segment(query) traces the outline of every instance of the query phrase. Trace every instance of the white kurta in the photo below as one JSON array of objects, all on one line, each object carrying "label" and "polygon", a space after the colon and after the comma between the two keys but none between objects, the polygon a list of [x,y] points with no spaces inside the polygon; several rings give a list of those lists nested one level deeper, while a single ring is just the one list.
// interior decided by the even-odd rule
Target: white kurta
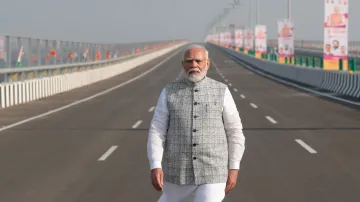
[{"label": "white kurta", "polygon": [[[228,88],[226,88],[223,105],[223,117],[226,134],[228,139],[229,155],[229,169],[239,169],[241,160],[245,149],[245,138],[242,131],[242,123],[234,100]],[[147,146],[148,152],[148,157],[150,165],[150,169],[161,168],[161,164],[162,160],[167,129],[169,117],[169,112],[167,106],[166,95],[166,91],[165,87],[162,91],[158,100],[150,126]],[[187,196],[191,198],[193,194],[195,198],[189,201],[202,202],[218,202],[222,201],[225,195],[225,183],[215,184],[209,184],[197,186],[181,186],[164,182],[163,194],[158,202],[174,202],[181,201],[180,199]]]}]

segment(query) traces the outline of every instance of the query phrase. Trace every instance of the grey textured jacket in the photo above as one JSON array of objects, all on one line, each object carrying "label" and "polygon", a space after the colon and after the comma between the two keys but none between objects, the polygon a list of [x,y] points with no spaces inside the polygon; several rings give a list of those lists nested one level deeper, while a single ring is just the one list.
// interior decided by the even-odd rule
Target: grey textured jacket
[{"label": "grey textured jacket", "polygon": [[224,84],[207,77],[195,84],[185,78],[174,82],[166,86],[167,94],[166,96],[169,113],[169,123],[166,138],[162,163],[164,175],[164,181],[176,184],[185,185],[198,185],[210,183],[222,183],[226,182],[228,173],[228,145],[222,117],[222,110],[225,90],[228,87]]}]

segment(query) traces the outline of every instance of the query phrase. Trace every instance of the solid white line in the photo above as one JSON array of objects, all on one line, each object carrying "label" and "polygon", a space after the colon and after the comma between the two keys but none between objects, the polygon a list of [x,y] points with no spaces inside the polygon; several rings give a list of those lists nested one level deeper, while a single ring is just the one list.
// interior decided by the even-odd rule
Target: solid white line
[{"label": "solid white line", "polygon": [[230,82],[229,84],[230,88],[232,85]]},{"label": "solid white line", "polygon": [[98,160],[99,161],[104,161],[116,150],[118,146],[113,146],[109,148]]},{"label": "solid white line", "polygon": [[152,112],[155,108],[155,106],[152,106],[148,111],[148,112]]},{"label": "solid white line", "polygon": [[239,92],[238,91],[235,87],[234,90],[235,92]]},{"label": "solid white line", "polygon": [[118,85],[101,92],[88,97],[74,102],[64,106],[47,112],[36,116],[31,117],[26,119],[6,126],[2,128],[0,128],[0,132],[1,132],[14,127],[31,121],[60,111],[71,107],[90,100],[110,92],[116,90],[116,89],[126,85],[127,84],[131,83],[140,78],[148,74],[153,71],[179,53],[183,48],[182,48],[177,51],[159,63],[154,66],[150,69],[133,78],[122,83]]},{"label": "solid white line", "polygon": [[317,153],[317,151],[316,151],[300,139],[296,139],[294,140],[308,151],[308,152],[313,153]]},{"label": "solid white line", "polygon": [[258,108],[258,106],[252,103],[249,104],[254,108]]},{"label": "solid white line", "polygon": [[142,120],[140,120],[136,122],[132,127],[133,128],[137,128],[142,122]]},{"label": "solid white line", "polygon": [[240,97],[244,99],[246,98],[245,95],[241,94]]},{"label": "solid white line", "polygon": [[266,116],[266,120],[267,118],[271,123],[276,124],[278,122],[276,121],[271,117],[269,116]]}]

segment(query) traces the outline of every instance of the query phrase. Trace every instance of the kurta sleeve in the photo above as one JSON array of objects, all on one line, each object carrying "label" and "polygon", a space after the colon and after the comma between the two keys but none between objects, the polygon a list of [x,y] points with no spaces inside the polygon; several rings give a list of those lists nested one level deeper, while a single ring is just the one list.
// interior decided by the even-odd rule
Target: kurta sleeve
[{"label": "kurta sleeve", "polygon": [[226,88],[224,99],[223,114],[224,125],[228,141],[229,149],[229,169],[240,169],[240,162],[243,156],[245,148],[245,137],[243,133],[243,128],[240,116],[238,111],[234,100],[228,88]]},{"label": "kurta sleeve", "polygon": [[165,138],[166,138],[166,134],[168,126],[169,114],[167,106],[166,97],[166,87],[161,91],[154,113],[153,118],[152,118],[148,135],[147,150],[148,154],[148,158],[150,165],[150,169],[161,168],[161,164],[163,155]]}]

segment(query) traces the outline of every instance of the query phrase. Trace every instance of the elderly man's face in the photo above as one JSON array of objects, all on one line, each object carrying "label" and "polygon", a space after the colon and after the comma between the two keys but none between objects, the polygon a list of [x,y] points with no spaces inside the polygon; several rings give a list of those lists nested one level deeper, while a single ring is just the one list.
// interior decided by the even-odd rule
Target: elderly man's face
[{"label": "elderly man's face", "polygon": [[325,48],[326,52],[330,52],[331,51],[331,47],[330,44],[326,44]]},{"label": "elderly man's face", "polygon": [[184,58],[183,65],[186,75],[191,81],[196,82],[204,78],[210,65],[210,63],[207,57],[206,56],[206,51],[201,48],[192,48],[185,53]]}]

